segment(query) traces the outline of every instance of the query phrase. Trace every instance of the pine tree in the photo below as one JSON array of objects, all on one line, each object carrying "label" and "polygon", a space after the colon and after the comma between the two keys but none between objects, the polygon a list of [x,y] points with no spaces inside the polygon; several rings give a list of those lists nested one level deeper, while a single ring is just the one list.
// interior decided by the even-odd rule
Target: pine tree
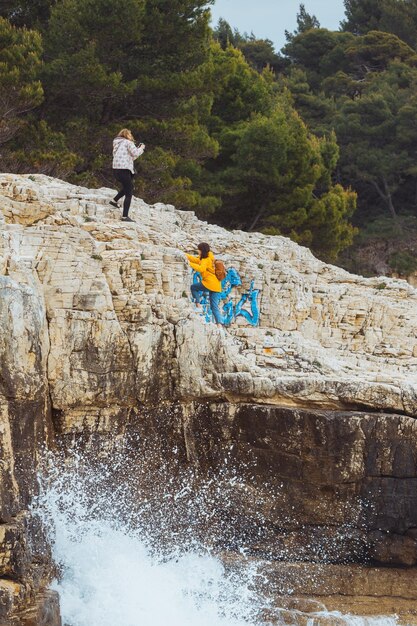
[{"label": "pine tree", "polygon": [[315,15],[310,15],[306,10],[304,4],[300,4],[299,11],[297,15],[297,32],[300,33],[305,32],[314,28],[320,28],[320,24],[318,20]]},{"label": "pine tree", "polygon": [[228,46],[232,46],[240,50],[249,64],[260,73],[267,67],[271,68],[276,73],[283,69],[284,65],[284,60],[275,52],[273,42],[268,39],[263,39],[257,38],[252,32],[251,35],[242,34],[236,29],[232,29],[226,20],[221,18],[213,32],[214,39],[219,42],[224,51]]},{"label": "pine tree", "polygon": [[299,9],[297,16],[297,29],[293,33],[289,33],[289,31],[285,31],[285,34],[287,42],[291,42],[298,35],[309,31],[313,29],[320,29],[320,23],[315,15],[310,15],[306,10],[304,4],[300,4]]},{"label": "pine tree", "polygon": [[45,26],[49,18],[51,8],[58,0],[2,0],[0,11],[0,16],[6,18],[14,25],[20,27],[24,26],[30,28],[40,29]]},{"label": "pine tree", "polygon": [[352,32],[357,35],[361,35],[373,30],[377,30],[383,13],[383,0],[344,0],[345,12],[346,18],[341,25],[344,30]]},{"label": "pine tree", "polygon": [[415,163],[416,154],[415,145],[416,133],[415,128],[417,69],[395,60],[385,71],[374,76],[358,99],[345,101],[340,108],[336,121],[336,129],[343,149],[342,170],[344,176],[371,186],[380,201],[392,218],[397,219],[399,211],[396,207],[395,196],[405,181],[411,177],[417,181]]},{"label": "pine tree", "polygon": [[243,39],[242,35],[241,35],[237,29],[233,29],[228,22],[224,18],[220,18],[213,32],[213,36],[216,41],[218,41],[224,51],[230,44],[235,47],[239,47],[239,45]]},{"label": "pine tree", "polygon": [[24,115],[42,102],[43,92],[39,77],[42,49],[41,38],[38,33],[13,27],[8,20],[0,17],[0,90],[1,94],[0,103],[0,144],[10,140],[18,131],[24,123]]},{"label": "pine tree", "polygon": [[417,48],[417,0],[384,0],[383,5],[383,13],[378,28],[380,30],[392,33],[414,48]]},{"label": "pine tree", "polygon": [[52,120],[60,120],[75,117],[85,117],[91,124],[104,123],[112,118],[118,106],[137,86],[137,82],[134,78],[131,65],[141,43],[144,13],[144,0],[63,0],[52,9],[45,40],[47,62],[45,66],[44,77],[47,99],[47,108]]},{"label": "pine tree", "polygon": [[[335,258],[339,251],[351,242],[354,231],[349,222],[355,207],[356,195],[332,184],[332,174],[338,161],[338,151],[334,134],[322,140],[310,135],[306,127],[294,110],[288,95],[280,95],[270,74],[260,75],[251,69],[237,50],[229,47],[225,50],[215,50],[218,89],[213,103],[211,129],[220,144],[219,157],[207,165],[206,183],[221,195],[223,206],[216,211],[214,218],[227,226],[287,235],[305,244],[315,243],[315,251],[327,259]],[[334,235],[319,244],[320,235],[327,227],[329,233],[334,226]]]},{"label": "pine tree", "polygon": [[242,127],[232,165],[223,175],[232,182],[229,206],[237,226],[273,234],[284,234],[299,242],[310,246],[322,259],[335,260],[340,251],[352,242],[354,230],[349,221],[356,209],[356,194],[331,183],[332,173],[339,158],[334,136],[321,140],[309,134],[304,124],[289,104],[282,103],[273,115],[255,118]]},{"label": "pine tree", "polygon": [[362,35],[374,30],[391,33],[397,36],[414,48],[417,43],[417,0],[345,0],[345,10],[346,18],[341,25],[344,30],[352,32],[358,35]]}]

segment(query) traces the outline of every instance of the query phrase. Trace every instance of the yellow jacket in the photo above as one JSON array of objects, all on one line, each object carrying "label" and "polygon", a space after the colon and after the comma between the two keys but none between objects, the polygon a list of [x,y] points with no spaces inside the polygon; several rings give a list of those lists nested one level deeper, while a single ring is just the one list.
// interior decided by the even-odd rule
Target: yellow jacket
[{"label": "yellow jacket", "polygon": [[220,292],[222,291],[221,283],[215,275],[214,264],[214,254],[210,251],[207,258],[201,259],[192,255],[186,254],[191,267],[202,275],[202,283],[209,291]]}]

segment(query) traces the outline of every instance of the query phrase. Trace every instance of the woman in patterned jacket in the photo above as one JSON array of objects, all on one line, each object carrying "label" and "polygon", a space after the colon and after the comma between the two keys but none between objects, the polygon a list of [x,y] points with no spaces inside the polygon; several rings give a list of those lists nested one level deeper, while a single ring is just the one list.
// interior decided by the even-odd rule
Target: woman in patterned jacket
[{"label": "woman in patterned jacket", "polygon": [[123,213],[122,220],[130,222],[134,221],[128,215],[133,193],[133,177],[135,173],[134,160],[143,154],[145,148],[144,144],[135,145],[132,133],[127,129],[122,129],[113,142],[113,170],[116,180],[121,183],[122,188],[110,203],[113,206],[119,208],[118,202],[124,195]]}]

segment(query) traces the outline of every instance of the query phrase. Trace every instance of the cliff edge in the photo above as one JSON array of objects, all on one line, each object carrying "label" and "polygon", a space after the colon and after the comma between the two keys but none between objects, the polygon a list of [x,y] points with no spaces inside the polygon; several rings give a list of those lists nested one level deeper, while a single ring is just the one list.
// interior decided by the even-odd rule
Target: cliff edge
[{"label": "cliff edge", "polygon": [[[49,577],[48,565],[38,558],[26,512],[36,487],[36,471],[40,452],[57,438],[67,443],[77,436],[108,439],[147,421],[156,425],[161,412],[177,409],[165,436],[175,437],[184,450],[184,462],[213,466],[233,441],[237,462],[250,458],[257,468],[256,489],[276,481],[282,497],[279,509],[271,504],[268,514],[272,532],[252,549],[283,559],[314,560],[312,545],[317,541],[330,545],[326,558],[333,562],[370,560],[378,565],[417,565],[417,305],[417,290],[401,280],[355,276],[318,260],[307,250],[285,238],[225,230],[198,220],[193,213],[135,199],[130,212],[135,224],[120,222],[120,212],[109,205],[112,189],[89,190],[41,175],[23,176],[0,173],[0,475],[0,623],[7,621]],[[241,284],[232,288],[228,301],[233,311],[244,310],[226,332],[205,321],[189,298],[191,274],[182,251],[192,251],[200,241],[208,241],[217,255],[240,276]],[[349,522],[356,544],[341,542],[335,530]],[[353,518],[352,501],[373,503],[367,513]],[[287,519],[292,519],[283,533],[283,516]],[[250,325],[258,312],[259,326]],[[56,600],[50,597],[48,615]],[[313,534],[305,538],[307,524]]]}]

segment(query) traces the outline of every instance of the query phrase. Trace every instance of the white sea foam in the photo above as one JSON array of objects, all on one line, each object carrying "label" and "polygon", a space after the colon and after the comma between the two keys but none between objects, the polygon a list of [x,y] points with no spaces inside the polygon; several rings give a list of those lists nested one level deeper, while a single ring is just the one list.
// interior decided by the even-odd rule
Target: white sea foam
[{"label": "white sea foam", "polygon": [[[55,561],[60,573],[53,586],[59,593],[64,626],[252,626],[266,623],[261,616],[269,601],[255,592],[256,565],[251,561],[242,569],[227,568],[212,553],[213,536],[205,545],[200,531],[196,540],[194,529],[209,523],[218,500],[207,496],[207,485],[202,488],[202,495],[182,481],[173,491],[161,486],[160,476],[148,482],[148,491],[137,507],[137,492],[132,496],[129,480],[120,490],[111,481],[112,473],[105,464],[93,467],[75,455],[72,464],[49,467],[47,479],[43,478],[41,493],[35,504],[35,510],[41,517],[47,529]],[[334,618],[334,624],[350,626],[397,626],[394,618],[363,618],[331,613],[319,613],[298,619],[294,614],[294,625],[317,626],[330,624],[329,618]],[[228,488],[236,489],[236,477],[219,480],[219,494],[226,500]],[[154,483],[159,497],[150,504],[149,486]],[[192,519],[198,513],[198,525],[193,526]],[[178,517],[187,518],[182,526]],[[200,510],[209,502],[209,510]],[[167,514],[173,506],[172,515]]]},{"label": "white sea foam", "polygon": [[237,626],[245,622],[247,589],[243,586],[238,587],[228,580],[219,561],[209,556],[193,553],[163,562],[151,556],[138,536],[129,536],[107,524],[97,523],[83,529],[77,540],[58,530],[54,550],[55,558],[63,565],[62,580],[53,586],[60,593],[63,621],[72,626],[165,626],[169,624],[173,626]]},{"label": "white sea foam", "polygon": [[[59,592],[63,625],[73,626],[241,626],[255,623],[259,606],[250,583],[256,569],[249,566],[245,576],[226,570],[219,559],[211,555],[211,547],[206,547],[192,535],[191,515],[180,529],[174,512],[170,517],[167,513],[170,507],[183,506],[184,497],[191,498],[190,491],[182,484],[175,493],[166,488],[165,493],[158,492],[161,502],[160,510],[150,510],[157,505],[146,497],[136,509],[130,505],[128,489],[123,488],[119,494],[109,483],[110,471],[103,466],[89,469],[78,456],[66,469],[55,467],[46,479],[41,479],[42,491],[35,504],[35,511],[40,514],[47,529],[55,561],[61,573],[52,587]],[[155,479],[155,490],[162,486]],[[159,540],[153,541],[153,534]]]}]

